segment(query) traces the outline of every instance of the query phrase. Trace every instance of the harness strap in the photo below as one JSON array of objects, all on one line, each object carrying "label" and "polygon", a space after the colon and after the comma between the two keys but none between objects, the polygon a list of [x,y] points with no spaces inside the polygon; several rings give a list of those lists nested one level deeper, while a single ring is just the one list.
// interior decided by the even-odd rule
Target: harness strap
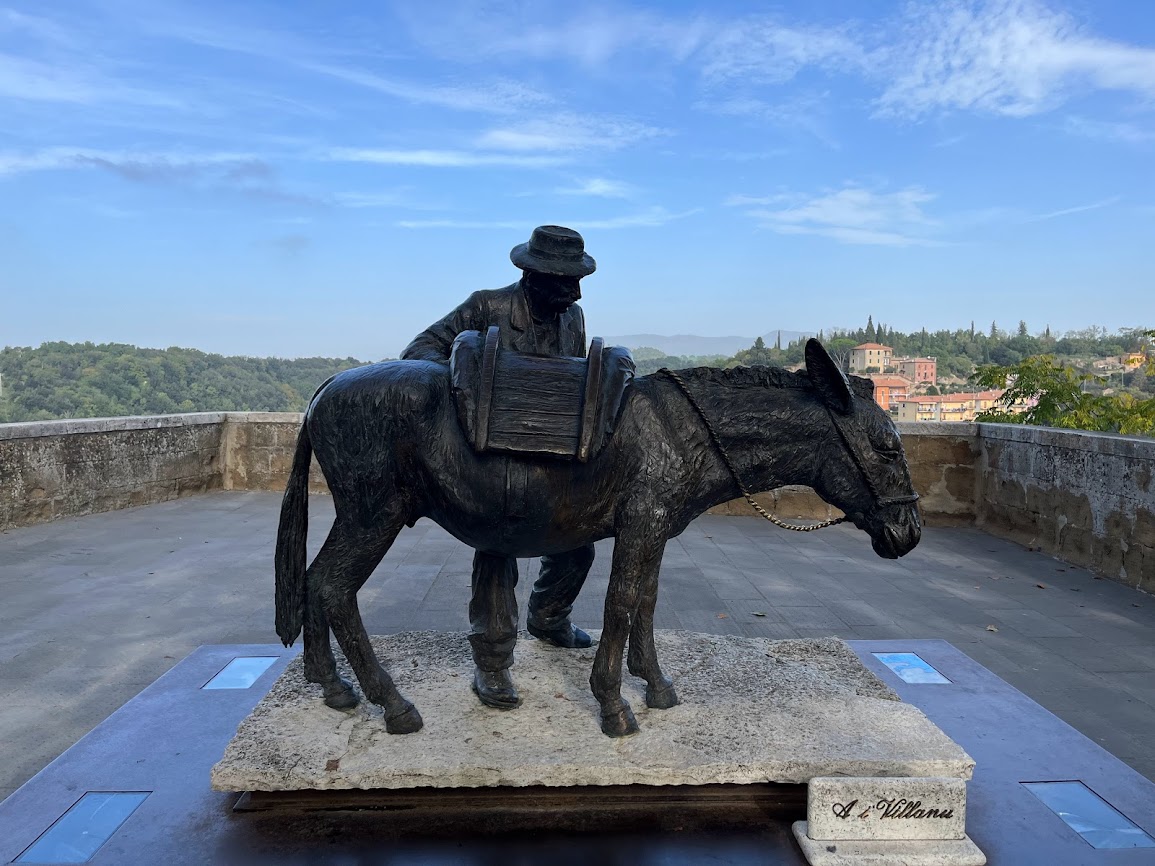
[{"label": "harness strap", "polygon": [[660,372],[666,374],[681,390],[690,404],[702,420],[715,448],[747,503],[762,517],[780,528],[793,531],[808,532],[846,522],[848,518],[844,516],[809,525],[798,525],[785,522],[768,512],[754,500],[740,478],[709,419],[692,395],[684,381],[673,371],[663,368]]},{"label": "harness strap", "polygon": [[[703,422],[714,446],[747,503],[761,516],[775,525],[787,530],[807,532],[846,522],[849,518],[845,516],[809,525],[797,525],[784,522],[761,507],[753,498],[743,483],[724,448],[711,422],[693,396],[685,382],[673,371],[664,368],[660,371],[676,383]],[[921,497],[915,492],[902,496],[882,497],[863,463],[858,451],[850,441],[833,411],[827,406],[827,412],[845,448],[852,458],[876,504],[880,507],[915,503]]]}]

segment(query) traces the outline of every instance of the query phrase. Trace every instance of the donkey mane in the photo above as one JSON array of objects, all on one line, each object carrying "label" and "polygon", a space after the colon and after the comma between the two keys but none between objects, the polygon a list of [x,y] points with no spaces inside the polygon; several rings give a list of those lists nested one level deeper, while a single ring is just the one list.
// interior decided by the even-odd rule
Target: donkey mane
[{"label": "donkey mane", "polygon": [[[806,371],[793,372],[780,367],[764,366],[738,366],[731,368],[699,367],[675,371],[688,384],[737,388],[760,388],[771,387],[785,389],[815,390]],[[857,396],[873,400],[874,394],[874,383],[869,379],[850,375],[851,389]],[[650,374],[655,377],[661,373]]]}]

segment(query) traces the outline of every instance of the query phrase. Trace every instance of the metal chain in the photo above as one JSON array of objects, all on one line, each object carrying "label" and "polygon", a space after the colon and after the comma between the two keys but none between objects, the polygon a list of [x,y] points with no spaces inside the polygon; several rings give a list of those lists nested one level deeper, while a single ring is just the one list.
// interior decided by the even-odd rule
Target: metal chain
[{"label": "metal chain", "polygon": [[840,517],[809,525],[796,525],[785,522],[768,512],[756,502],[741,480],[721,442],[711,422],[692,395],[684,381],[673,371],[664,368],[658,372],[663,373],[676,383],[703,422],[714,446],[747,503],[762,517],[778,527],[791,531],[808,532],[846,522],[848,518]]}]

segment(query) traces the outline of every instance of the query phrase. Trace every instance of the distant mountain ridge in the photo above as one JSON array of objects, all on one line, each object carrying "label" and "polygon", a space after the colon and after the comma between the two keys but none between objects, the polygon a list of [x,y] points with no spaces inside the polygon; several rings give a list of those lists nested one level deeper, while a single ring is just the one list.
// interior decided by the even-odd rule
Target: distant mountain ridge
[{"label": "distant mountain ridge", "polygon": [[[674,356],[698,356],[711,355],[732,356],[737,352],[751,347],[755,343],[756,337],[730,336],[720,336],[714,337],[682,334],[670,336],[653,334],[635,334],[604,337],[606,344],[623,346],[633,349],[644,347],[654,348]],[[783,348],[793,341],[813,335],[813,332],[803,332],[792,330],[773,330],[762,335],[765,345],[774,347],[780,332]]]}]

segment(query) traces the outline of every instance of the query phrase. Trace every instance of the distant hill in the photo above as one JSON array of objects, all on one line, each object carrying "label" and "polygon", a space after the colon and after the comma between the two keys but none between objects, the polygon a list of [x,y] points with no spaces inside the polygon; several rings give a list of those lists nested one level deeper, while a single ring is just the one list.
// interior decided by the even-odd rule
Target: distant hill
[{"label": "distant hill", "polygon": [[[653,334],[632,334],[634,335],[608,336],[604,338],[608,345],[619,345],[634,349],[641,347],[652,347],[674,356],[703,356],[712,355],[731,356],[744,349],[750,348],[755,342],[756,337],[730,336],[709,337],[694,335],[677,335],[669,336]],[[781,335],[783,349],[792,341],[813,335],[812,333],[789,330],[782,330]],[[772,331],[762,335],[763,339],[767,346],[773,347],[778,339],[778,331]]]},{"label": "distant hill", "polygon": [[335,373],[365,363],[355,358],[299,358],[293,359],[223,356],[186,348],[150,349],[130,345],[52,342],[35,348],[7,347],[0,350],[0,375],[4,387],[0,399],[0,422],[210,411],[302,411],[318,386]]}]

